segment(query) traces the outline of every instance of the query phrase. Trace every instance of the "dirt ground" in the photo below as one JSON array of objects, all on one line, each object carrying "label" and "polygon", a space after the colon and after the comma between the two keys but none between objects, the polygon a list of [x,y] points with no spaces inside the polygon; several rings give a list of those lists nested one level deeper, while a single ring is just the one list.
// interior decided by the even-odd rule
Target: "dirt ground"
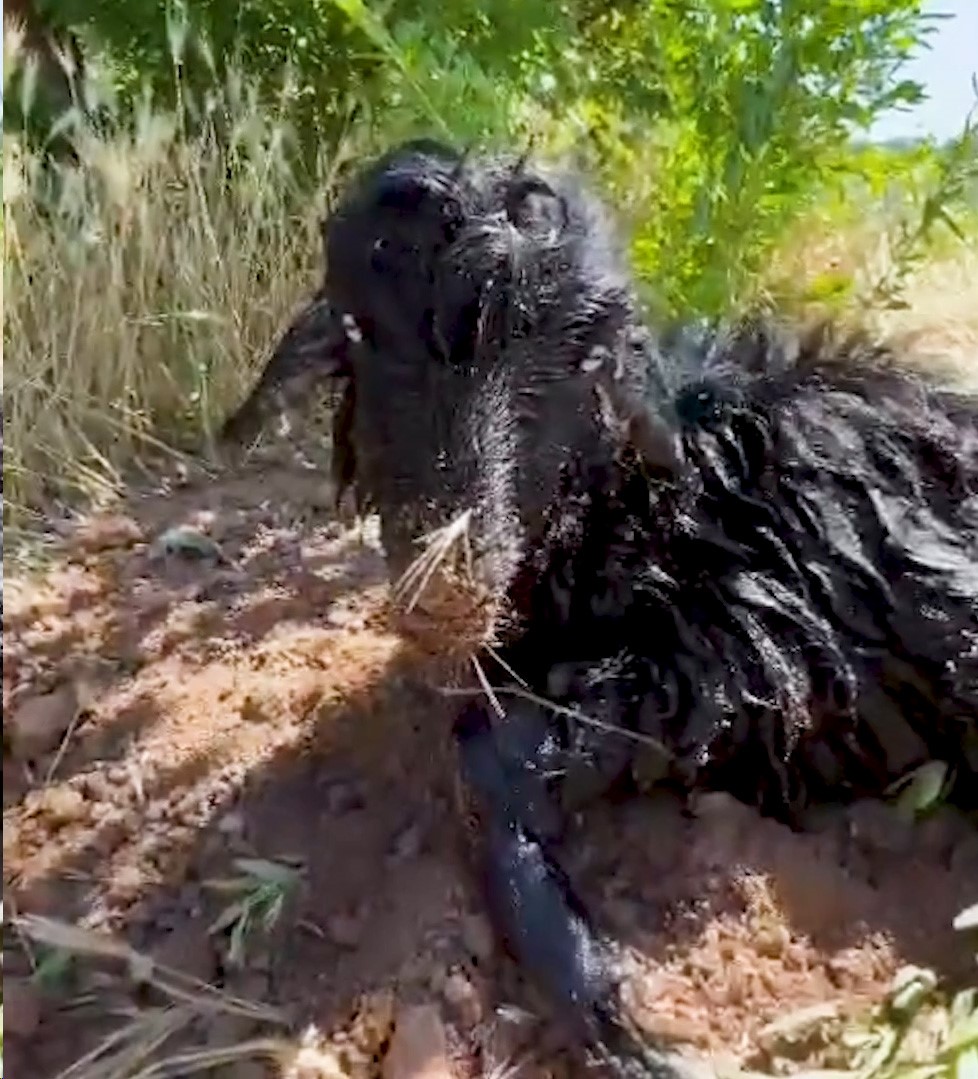
[{"label": "dirt ground", "polygon": [[[437,677],[385,627],[385,574],[374,536],[336,522],[320,475],[282,458],[249,463],[216,478],[186,473],[78,527],[61,527],[61,551],[39,579],[5,575],[3,641],[4,773],[3,869],[5,914],[42,914],[117,934],[154,960],[245,997],[283,1006],[294,1032],[311,1025],[349,1047],[354,1074],[395,1074],[381,1062],[390,1032],[410,1004],[434,1007],[458,1079],[524,1060],[519,1076],[575,1074],[560,1037],[540,1015],[532,992],[496,949],[468,875],[457,822],[448,729],[451,703],[431,685]],[[837,1063],[820,1037],[789,1046],[770,1024],[816,1004],[818,1015],[846,1017],[880,1001],[903,963],[932,967],[950,981],[973,981],[973,958],[951,928],[954,915],[978,896],[978,832],[949,808],[912,827],[881,803],[820,811],[806,834],[795,834],[721,795],[703,797],[690,815],[667,795],[596,809],[567,844],[565,862],[604,927],[622,943],[628,1005],[642,1026],[691,1049],[773,1071]],[[125,1016],[147,1005],[144,988],[82,960],[39,990],[28,975],[39,956],[5,930],[4,979],[8,1073],[47,1079],[76,1059]],[[230,899],[211,883],[235,875],[239,856],[289,863],[302,882],[270,930],[246,933],[243,959],[235,961],[229,927],[210,930]],[[253,1020],[226,1017],[184,1032],[187,1043],[232,1043],[260,1034]],[[212,1073],[238,1079],[265,1075],[264,1066],[246,1060]]]}]

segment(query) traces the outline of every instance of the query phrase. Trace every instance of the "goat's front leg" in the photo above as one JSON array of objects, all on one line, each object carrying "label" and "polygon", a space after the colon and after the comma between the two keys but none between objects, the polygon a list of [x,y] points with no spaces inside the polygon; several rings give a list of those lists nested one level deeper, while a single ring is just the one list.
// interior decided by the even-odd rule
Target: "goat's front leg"
[{"label": "goat's front leg", "polygon": [[558,816],[530,762],[513,757],[512,748],[522,740],[532,745],[538,721],[533,706],[518,706],[494,728],[487,712],[480,704],[469,704],[457,719],[454,729],[464,790],[478,820],[483,886],[491,920],[507,951],[556,1007],[607,1074],[619,1079],[679,1079],[687,1074],[686,1066],[677,1058],[643,1042],[621,1010],[610,945],[596,934],[586,910],[535,825],[551,826]]}]

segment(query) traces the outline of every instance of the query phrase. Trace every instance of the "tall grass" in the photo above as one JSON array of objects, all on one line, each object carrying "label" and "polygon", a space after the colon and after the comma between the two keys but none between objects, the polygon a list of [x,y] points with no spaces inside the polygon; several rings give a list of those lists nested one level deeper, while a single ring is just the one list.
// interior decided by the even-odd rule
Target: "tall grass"
[{"label": "tall grass", "polygon": [[[4,158],[5,515],[16,525],[48,499],[94,495],[115,483],[137,460],[168,445],[207,442],[224,411],[249,379],[265,348],[313,278],[323,203],[297,182],[289,163],[287,126],[262,109],[239,82],[211,100],[211,118],[189,133],[176,118],[144,106],[129,125],[106,136],[82,124],[71,138],[80,164],[57,164],[7,137]],[[318,191],[331,186],[330,163],[321,164]]]}]

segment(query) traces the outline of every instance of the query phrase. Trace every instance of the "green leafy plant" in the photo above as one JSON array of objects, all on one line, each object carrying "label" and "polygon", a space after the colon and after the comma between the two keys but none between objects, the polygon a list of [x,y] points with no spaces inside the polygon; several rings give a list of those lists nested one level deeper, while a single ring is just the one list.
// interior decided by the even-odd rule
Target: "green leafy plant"
[{"label": "green leafy plant", "polygon": [[73,975],[75,964],[75,955],[66,949],[42,946],[38,951],[32,975],[32,980],[42,991],[58,993],[62,991]]},{"label": "green leafy plant", "polygon": [[[811,205],[827,184],[839,181],[840,152],[855,127],[867,124],[884,108],[919,99],[919,86],[892,78],[893,68],[928,29],[917,2],[813,3],[772,4],[761,0],[699,1],[683,7],[688,17],[679,20],[677,4],[664,0],[636,10],[631,28],[646,44],[668,103],[655,147],[646,158],[651,167],[641,193],[648,207],[637,224],[633,246],[636,265],[667,310],[715,314],[744,298],[758,269],[789,223]],[[618,184],[616,193],[625,200],[629,194]]]},{"label": "green leafy plant", "polygon": [[850,1074],[857,1079],[970,1079],[978,1056],[978,990],[970,988],[959,991],[949,1000],[943,996],[931,971],[915,967],[907,967],[898,972],[888,998],[864,1030],[849,1032],[847,1040],[854,1050]]}]

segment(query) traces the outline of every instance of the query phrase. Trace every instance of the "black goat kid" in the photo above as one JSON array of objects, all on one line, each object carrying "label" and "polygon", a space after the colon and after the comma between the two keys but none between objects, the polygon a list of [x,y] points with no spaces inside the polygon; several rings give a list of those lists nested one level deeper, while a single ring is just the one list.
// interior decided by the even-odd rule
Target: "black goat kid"
[{"label": "black goat kid", "polygon": [[671,774],[683,783],[722,788],[787,820],[812,799],[873,795],[926,758],[950,763],[958,795],[975,800],[978,763],[978,407],[901,369],[885,348],[825,331],[794,338],[770,326],[666,341],[641,326],[629,279],[604,212],[569,176],[541,173],[514,159],[468,160],[432,143],[415,143],[390,153],[361,175],[325,228],[327,270],[323,289],[283,341],[244,412],[254,414],[268,387],[326,375],[341,381],[344,402],[334,430],[341,480],[351,478],[379,511],[386,554],[402,595],[448,625],[459,572],[487,601],[467,645],[524,682],[499,691],[507,716],[470,702],[455,725],[462,765],[480,818],[490,905],[510,949],[566,1009],[614,1075],[666,1075],[675,1065],[631,1036],[616,1005],[607,957],[551,855],[568,811],[627,779],[639,755],[661,746]]}]

